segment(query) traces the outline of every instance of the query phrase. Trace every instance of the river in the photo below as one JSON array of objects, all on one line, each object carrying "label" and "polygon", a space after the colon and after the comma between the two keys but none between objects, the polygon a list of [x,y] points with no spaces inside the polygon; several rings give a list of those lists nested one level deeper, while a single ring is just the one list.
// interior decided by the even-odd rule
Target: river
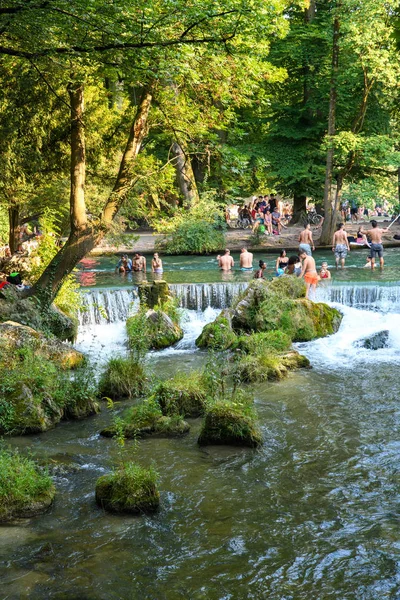
[{"label": "river", "polygon": [[[191,433],[182,439],[141,440],[136,458],[145,465],[153,462],[160,474],[161,510],[154,516],[129,517],[104,514],[94,503],[95,479],[109,470],[119,457],[114,441],[99,437],[98,432],[112,418],[105,408],[100,415],[81,422],[68,422],[45,434],[10,439],[11,445],[30,449],[40,458],[60,458],[77,466],[73,472],[55,478],[58,492],[53,508],[46,514],[21,524],[0,527],[0,599],[35,598],[98,599],[290,600],[383,600],[400,598],[399,486],[400,418],[397,383],[400,363],[400,300],[395,275],[399,267],[389,264],[386,272],[362,272],[350,266],[317,294],[344,312],[343,323],[337,335],[297,346],[312,361],[312,370],[294,372],[283,382],[262,384],[255,388],[256,405],[266,442],[260,451],[225,447],[198,448],[196,440],[201,420],[191,420]],[[185,336],[177,347],[149,355],[149,368],[160,377],[203,365],[206,354],[195,349],[194,340],[204,324],[214,318],[221,306],[227,305],[243,283],[240,275],[222,282],[209,265],[198,283],[184,270],[185,282],[171,276],[186,313]],[[105,269],[91,272],[97,280],[84,298],[89,310],[83,313],[77,345],[99,363],[112,353],[124,351],[124,319],[138,304],[132,284],[103,281],[111,276]],[[376,351],[358,348],[357,341],[368,334],[389,329],[388,347]]]}]

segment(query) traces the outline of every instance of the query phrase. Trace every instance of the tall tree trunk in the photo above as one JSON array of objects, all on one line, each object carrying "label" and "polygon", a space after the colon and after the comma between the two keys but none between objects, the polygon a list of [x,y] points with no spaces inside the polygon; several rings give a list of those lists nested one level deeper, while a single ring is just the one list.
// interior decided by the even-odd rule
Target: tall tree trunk
[{"label": "tall tree trunk", "polygon": [[[339,16],[337,13],[334,19],[333,34],[332,64],[330,94],[328,127],[329,147],[327,151],[324,193],[324,221],[320,240],[320,244],[329,245],[331,242],[336,223],[336,215],[337,209],[336,202],[338,198],[337,194],[332,194],[332,186],[334,155],[334,138],[336,131],[336,115],[337,93],[337,78],[339,63],[339,48],[340,26]],[[339,2],[338,8],[341,6]]]},{"label": "tall tree trunk", "polygon": [[84,87],[81,82],[68,85],[68,89],[71,111],[71,131],[70,135],[71,139],[70,143],[71,147],[70,168],[70,221],[71,231],[75,231],[84,230],[87,225],[87,219],[85,199],[86,164],[85,155],[85,134],[83,121],[84,109]]},{"label": "tall tree trunk", "polygon": [[304,195],[294,193],[293,210],[293,214],[290,223],[291,225],[302,222],[307,216],[307,197]]},{"label": "tall tree trunk", "polygon": [[[310,99],[310,69],[308,57],[305,55],[303,59],[302,78],[303,76],[303,96],[302,103],[305,110],[306,120],[312,122],[313,118],[312,112],[308,107],[308,103]],[[303,193],[295,192],[293,200],[293,213],[290,221],[290,225],[294,225],[302,222],[307,215],[307,210],[306,206],[307,200],[307,196]],[[315,17],[316,5],[316,0],[310,0],[309,5],[304,10],[304,24],[306,26],[313,22]]]},{"label": "tall tree trunk", "polygon": [[19,243],[19,220],[20,208],[19,204],[12,204],[8,209],[9,227],[9,231],[8,242],[11,253],[13,254],[17,251]]},{"label": "tall tree trunk", "polygon": [[[82,176],[85,172],[74,163],[81,160],[84,147],[84,128],[71,124],[71,230],[68,240],[49,264],[39,279],[25,295],[38,297],[43,309],[50,305],[54,300],[66,276],[70,274],[81,259],[93,249],[105,235],[131,187],[134,180],[132,168],[148,129],[148,118],[153,96],[153,86],[149,85],[144,90],[135,115],[114,187],[105,205],[99,221],[94,223],[87,220],[86,209],[83,216],[84,197],[80,193],[82,189]],[[83,114],[83,92],[78,114]]]},{"label": "tall tree trunk", "polygon": [[175,156],[175,164],[178,187],[185,201],[185,205],[189,206],[194,202],[199,201],[199,196],[197,186],[192,167],[189,155],[185,153],[182,147],[177,141],[172,144],[172,151]]}]

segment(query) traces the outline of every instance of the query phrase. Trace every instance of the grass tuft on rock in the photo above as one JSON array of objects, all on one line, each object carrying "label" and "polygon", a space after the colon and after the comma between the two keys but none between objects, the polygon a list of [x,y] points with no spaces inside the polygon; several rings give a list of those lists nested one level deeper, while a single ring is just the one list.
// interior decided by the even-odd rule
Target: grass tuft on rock
[{"label": "grass tuft on rock", "polygon": [[248,354],[275,353],[284,352],[290,349],[292,344],[291,339],[286,333],[276,330],[277,331],[261,332],[248,335],[243,335],[237,338],[234,348],[242,351]]},{"label": "grass tuft on rock", "polygon": [[198,440],[199,446],[210,445],[232,445],[249,447],[254,448],[259,446],[263,443],[263,439],[261,431],[258,425],[256,413],[253,408],[247,400],[239,398],[237,401],[219,400],[208,406]]},{"label": "grass tuft on rock", "polygon": [[153,390],[152,397],[159,405],[163,414],[169,416],[178,414],[186,418],[195,418],[204,414],[207,401],[208,392],[206,379],[202,373],[198,371],[193,371],[189,373],[177,373],[170,379],[159,383]]},{"label": "grass tuft on rock", "polygon": [[158,474],[153,467],[145,468],[133,462],[127,462],[122,465],[111,473],[101,477],[97,480],[95,493],[96,503],[105,510],[110,512],[119,513],[137,514],[144,513],[153,513],[158,509],[160,500],[159,493],[157,487]]},{"label": "grass tuft on rock", "polygon": [[164,416],[158,404],[153,399],[148,399],[137,405],[129,408],[118,421],[118,423],[102,430],[101,435],[108,437],[118,437],[122,433],[125,438],[141,438],[150,436],[167,437],[173,437],[183,435],[189,431],[190,427],[183,419],[181,415]]},{"label": "grass tuft on rock", "polygon": [[40,471],[34,461],[21,455],[17,452],[2,448],[0,452],[0,522],[6,522],[18,518],[28,518],[44,512],[51,504],[55,495],[55,489],[51,479],[46,472]]},{"label": "grass tuft on rock", "polygon": [[200,335],[196,340],[196,345],[200,348],[208,348],[219,351],[227,350],[235,344],[236,340],[236,335],[232,329],[231,323],[227,316],[226,317],[227,311],[223,311],[214,322],[207,324]]},{"label": "grass tuft on rock", "polygon": [[110,359],[106,365],[101,375],[99,383],[99,391],[102,396],[109,397],[113,399],[132,398],[139,397],[145,393],[147,384],[147,377],[143,364],[130,357],[116,357]]}]

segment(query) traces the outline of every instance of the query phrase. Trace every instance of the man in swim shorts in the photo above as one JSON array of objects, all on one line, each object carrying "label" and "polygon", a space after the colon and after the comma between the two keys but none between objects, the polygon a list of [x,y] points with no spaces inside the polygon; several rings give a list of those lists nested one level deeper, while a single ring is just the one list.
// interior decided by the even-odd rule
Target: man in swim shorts
[{"label": "man in swim shorts", "polygon": [[247,251],[245,247],[241,249],[240,260],[240,270],[243,271],[252,271],[253,269],[253,254]]},{"label": "man in swim shorts", "polygon": [[315,249],[309,222],[304,225],[304,230],[300,233],[299,238],[299,252],[304,251],[308,256],[312,256],[312,251],[316,250]]},{"label": "man in swim shorts", "polygon": [[383,253],[382,234],[389,230],[387,228],[383,229],[377,227],[378,223],[374,220],[371,221],[372,230],[366,231],[360,229],[361,233],[365,233],[370,239],[371,270],[375,268],[375,259],[377,255],[379,257],[380,265],[381,270],[384,265]]},{"label": "man in swim shorts", "polygon": [[304,249],[298,253],[302,262],[302,269],[300,277],[304,277],[304,280],[306,284],[306,297],[308,300],[310,287],[311,287],[314,293],[315,293],[316,288],[319,278],[316,268],[315,261],[313,257],[308,255]]},{"label": "man in swim shorts", "polygon": [[344,229],[344,223],[339,223],[337,231],[333,234],[332,250],[335,254],[336,269],[338,268],[340,260],[342,270],[344,268],[346,255],[350,251],[350,247],[346,232]]}]

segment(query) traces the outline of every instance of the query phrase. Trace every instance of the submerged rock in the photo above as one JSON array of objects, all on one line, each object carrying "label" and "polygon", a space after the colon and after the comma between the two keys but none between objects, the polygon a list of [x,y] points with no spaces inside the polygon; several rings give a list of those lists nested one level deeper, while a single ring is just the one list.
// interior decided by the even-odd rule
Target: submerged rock
[{"label": "submerged rock", "polygon": [[375,350],[382,349],[388,347],[389,334],[389,330],[383,330],[361,340],[356,343],[356,346],[364,348],[371,350]]},{"label": "submerged rock", "polygon": [[117,513],[126,513],[130,514],[151,513],[155,512],[159,506],[160,499],[156,484],[157,480],[157,475],[153,469],[146,469],[134,463],[127,463],[112,473],[101,477],[97,480],[95,492],[96,503],[102,508],[107,511]]}]

